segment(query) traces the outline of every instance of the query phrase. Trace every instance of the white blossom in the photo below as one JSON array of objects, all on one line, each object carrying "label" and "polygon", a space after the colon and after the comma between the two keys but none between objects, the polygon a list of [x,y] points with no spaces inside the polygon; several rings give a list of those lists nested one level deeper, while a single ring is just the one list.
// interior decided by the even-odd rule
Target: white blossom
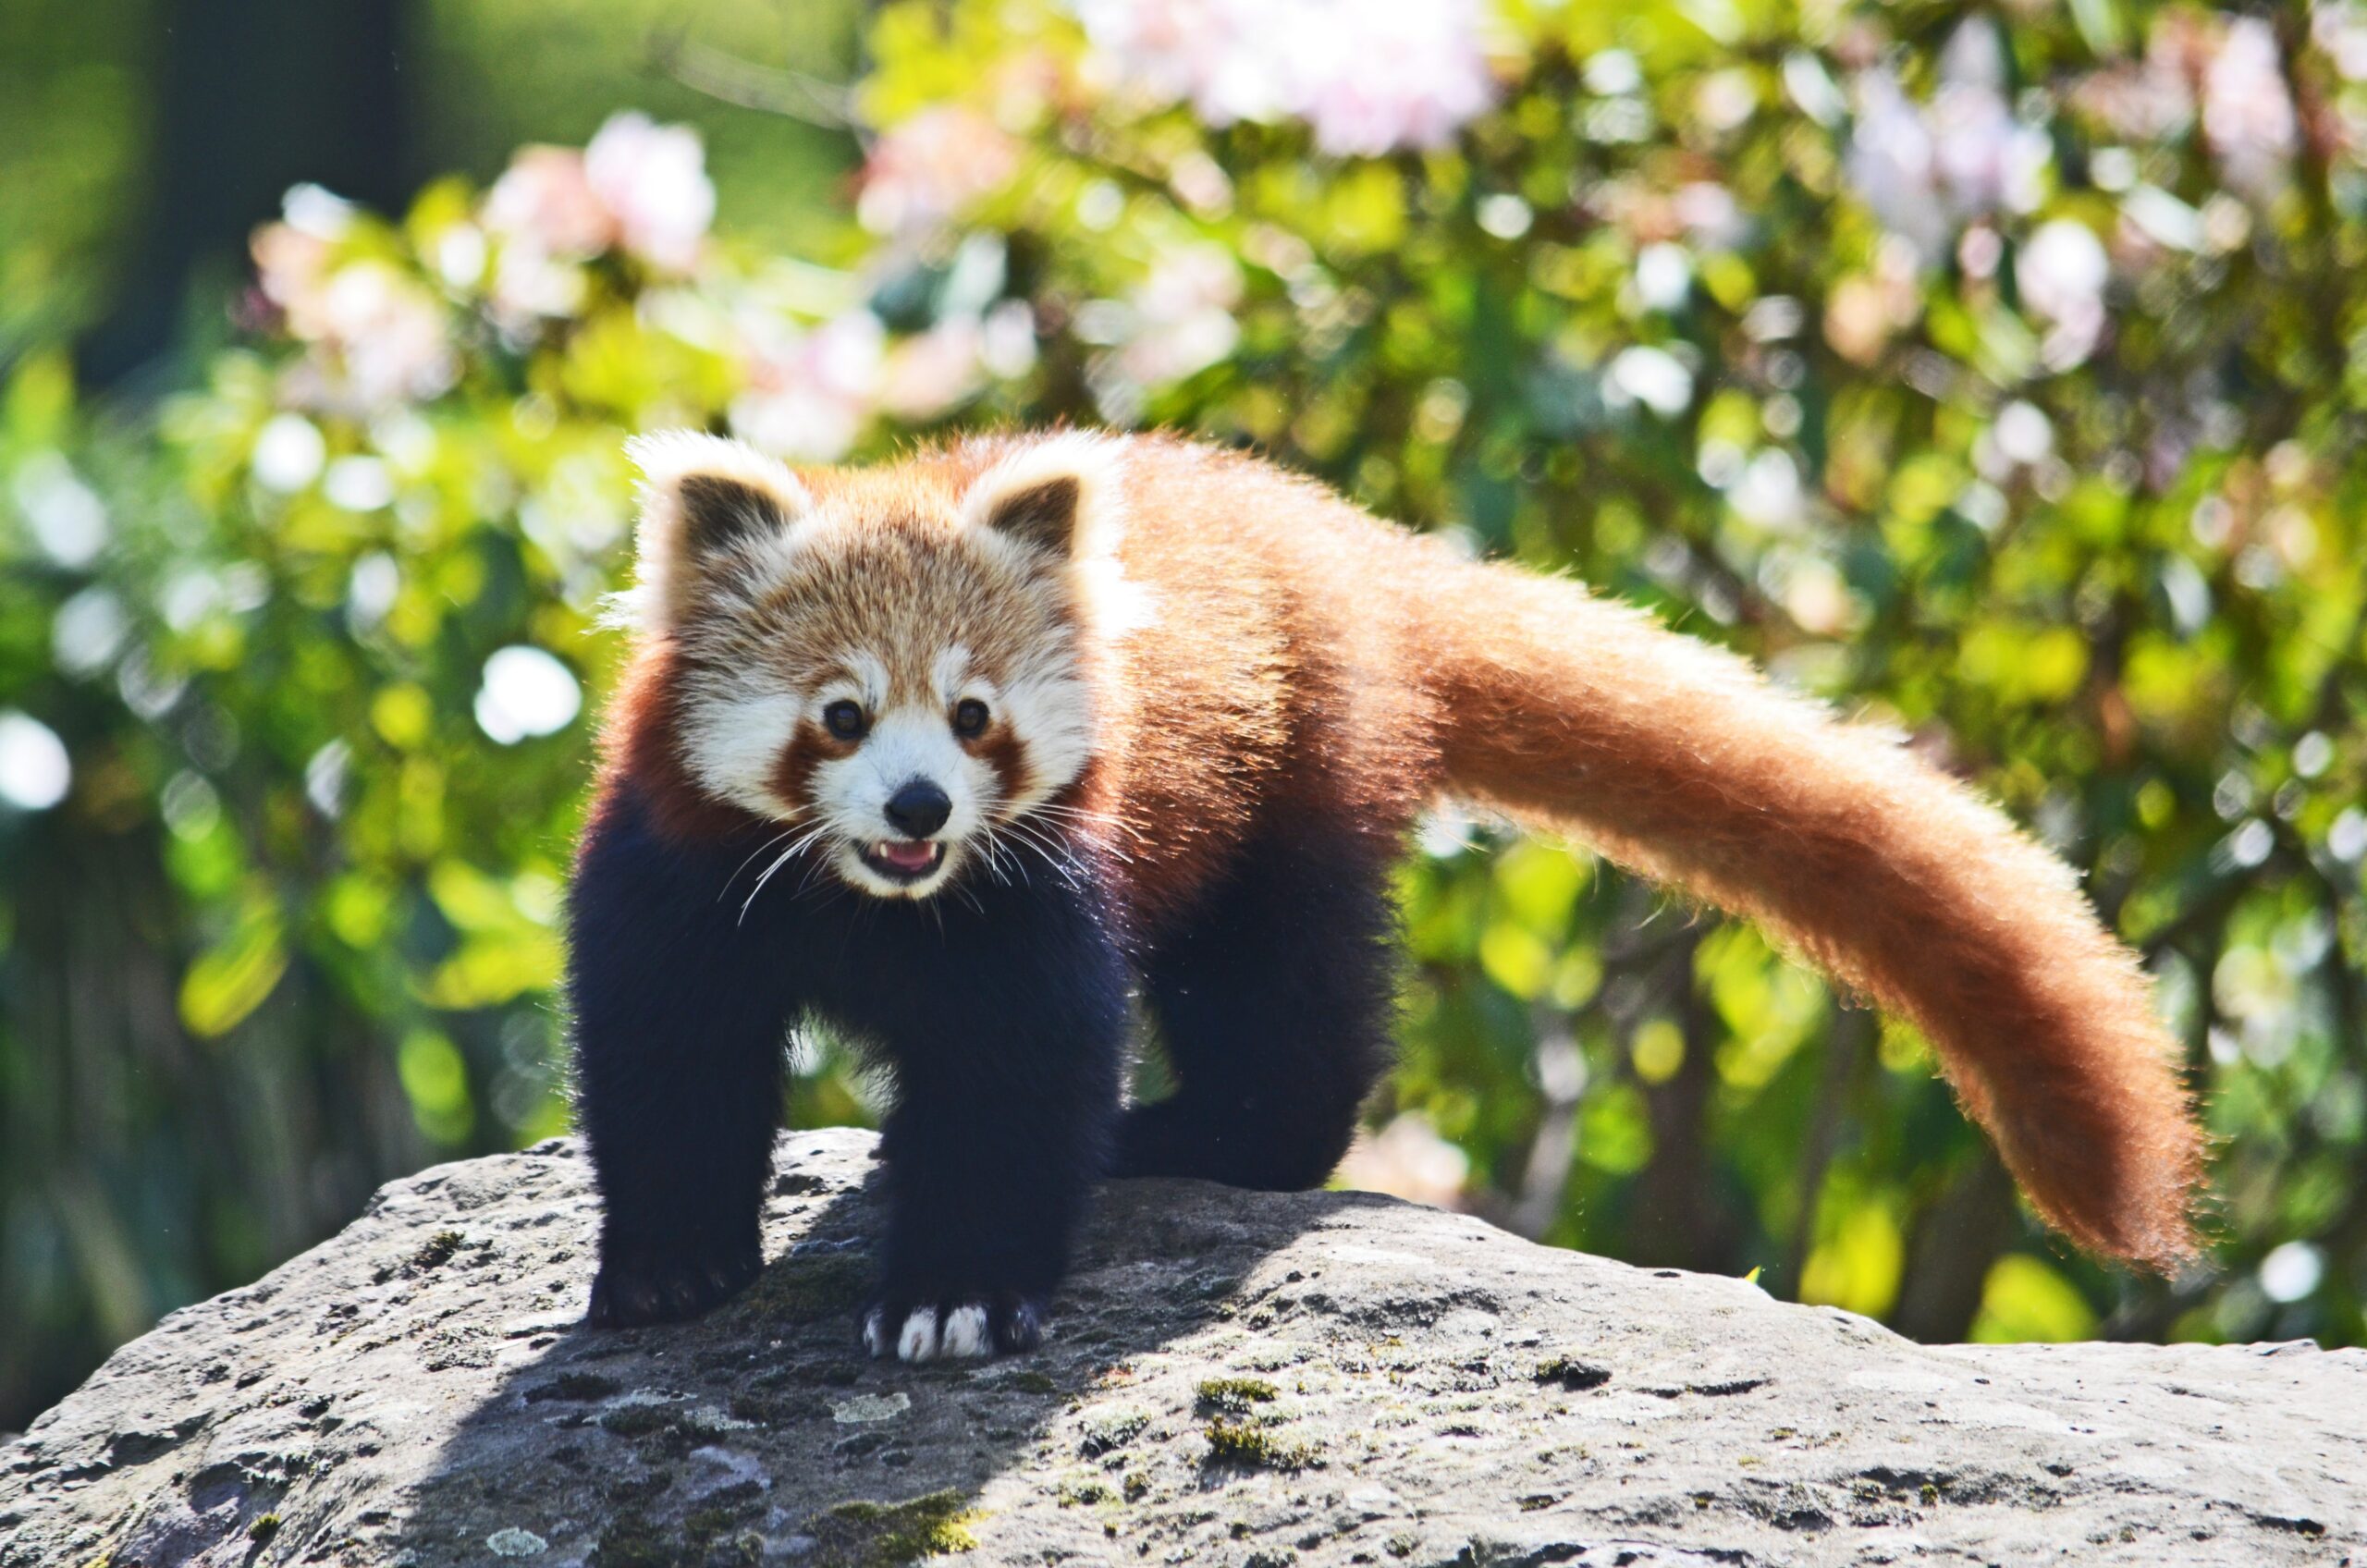
[{"label": "white blossom", "polygon": [[2040,351],[2049,369],[2064,371],[2084,361],[2095,347],[2106,322],[2103,291],[2110,276],[2110,261],[2102,243],[2089,227],[2072,219],[2054,219],[2042,226],[2022,247],[2016,260],[2016,277],[2024,307],[2050,326]]},{"label": "white blossom", "polygon": [[935,418],[974,395],[984,383],[984,325],[976,316],[958,315],[940,321],[925,331],[901,340],[887,352],[881,370],[878,402],[883,412],[901,421],[922,422]]},{"label": "white blossom", "polygon": [[13,498],[30,526],[34,540],[54,562],[68,569],[84,568],[96,558],[112,533],[104,503],[60,452],[44,451],[29,458],[19,466],[11,485]]},{"label": "white blossom", "polygon": [[1157,387],[1180,380],[1228,356],[1237,342],[1238,327],[1233,313],[1243,288],[1240,271],[1231,253],[1219,245],[1184,246],[1159,257],[1149,276],[1131,297],[1134,329],[1120,354],[1120,366],[1126,378],[1140,387]]},{"label": "white blossom", "polygon": [[1625,349],[1611,361],[1605,389],[1613,401],[1630,400],[1640,402],[1663,418],[1674,418],[1691,404],[1695,382],[1692,371],[1672,353],[1661,348],[1638,345]]},{"label": "white blossom", "polygon": [[2272,192],[2282,181],[2298,140],[2298,116],[2285,78],[2275,33],[2265,18],[2243,16],[2232,21],[2203,75],[2201,116],[2205,135],[2230,185],[2250,195]]},{"label": "white blossom", "polygon": [[612,116],[586,146],[583,155],[584,175],[591,190],[611,215],[623,248],[656,267],[678,273],[691,270],[716,213],[716,192],[705,170],[703,148],[697,133],[686,126],[660,126],[635,111]]},{"label": "white blossom", "polygon": [[716,211],[715,190],[705,170],[703,146],[695,130],[684,126],[661,126],[636,111],[610,116],[583,150],[537,145],[521,149],[486,196],[481,214],[486,229],[505,241],[512,295],[532,291],[521,280],[556,262],[583,259],[618,247],[661,271],[680,275],[694,267]]},{"label": "white blossom", "polygon": [[429,398],[451,386],[460,369],[443,304],[418,281],[388,262],[365,256],[303,277],[283,302],[288,333],[313,350],[289,375],[287,391],[301,406],[365,414],[398,402]]},{"label": "white blossom", "polygon": [[856,308],[809,330],[774,326],[774,339],[760,349],[751,362],[749,386],[732,403],[729,416],[734,432],[762,450],[791,460],[835,462],[852,448],[872,416],[885,365],[886,333],[878,318],[867,310]]},{"label": "white blossom", "polygon": [[1992,22],[1977,18],[1958,28],[1942,55],[1939,87],[1928,105],[1913,102],[1887,68],[1876,67],[1857,78],[1858,114],[1846,165],[1851,183],[1885,227],[1911,241],[1926,265],[1941,258],[1963,223],[2002,213],[2028,213],[2042,200],[2051,147],[2043,129],[2018,121],[2006,100],[2002,44]]},{"label": "white blossom", "polygon": [[594,190],[586,172],[583,153],[574,149],[548,146],[530,146],[521,149],[486,195],[482,211],[485,228],[509,240],[527,244],[546,254],[586,258],[608,247],[615,236],[615,222],[608,209]]},{"label": "white blossom", "polygon": [[0,712],[0,803],[26,812],[47,810],[64,800],[71,786],[72,767],[67,749],[54,730],[41,721],[19,711]]},{"label": "white blossom", "polygon": [[509,745],[526,738],[554,734],[574,719],[582,706],[582,688],[573,674],[558,658],[543,649],[526,644],[515,644],[498,649],[486,659],[473,711],[481,729],[497,743]]},{"label": "white blossom", "polygon": [[1477,0],[1077,0],[1077,8],[1102,67],[1118,84],[1161,101],[1188,100],[1202,119],[1213,126],[1296,118],[1308,123],[1319,150],[1336,156],[1378,155],[1404,147],[1439,148],[1490,104],[1494,90],[1483,46],[1485,18]]},{"label": "white blossom", "polygon": [[1018,150],[1013,139],[983,115],[962,106],[938,106],[920,112],[889,129],[872,145],[865,161],[856,207],[858,221],[875,235],[892,236],[930,231],[944,225],[976,200],[1001,188],[1017,166]]}]

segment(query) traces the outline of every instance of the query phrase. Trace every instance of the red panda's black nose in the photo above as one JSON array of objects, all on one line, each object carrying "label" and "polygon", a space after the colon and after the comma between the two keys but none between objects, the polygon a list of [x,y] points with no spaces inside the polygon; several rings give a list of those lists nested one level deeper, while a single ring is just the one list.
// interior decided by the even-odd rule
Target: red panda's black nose
[{"label": "red panda's black nose", "polygon": [[951,803],[946,793],[934,783],[917,778],[901,786],[884,806],[884,815],[890,825],[910,839],[924,839],[942,827],[950,814]]}]

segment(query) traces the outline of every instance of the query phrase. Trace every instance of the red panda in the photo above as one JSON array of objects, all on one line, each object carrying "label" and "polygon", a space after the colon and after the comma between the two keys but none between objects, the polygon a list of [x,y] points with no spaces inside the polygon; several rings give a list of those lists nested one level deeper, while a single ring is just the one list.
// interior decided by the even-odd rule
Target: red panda
[{"label": "red panda", "polygon": [[[962,441],[877,468],[792,471],[727,441],[679,434],[635,442],[644,481],[631,668],[607,715],[599,786],[570,888],[570,985],[581,1109],[605,1206],[594,1321],[644,1323],[702,1311],[753,1279],[785,1028],[819,1017],[877,1056],[896,1085],[883,1143],[890,1220],[865,1342],[910,1361],[1024,1349],[1037,1341],[1084,1197],[1103,1174],[1186,1175],[1278,1189],[1321,1182],[1389,1056],[1391,869],[1424,805],[1454,795],[1575,837],[1688,897],[1736,913],[1924,1031],[1959,1096],[2046,1219],[2091,1252],[2164,1268],[2189,1256],[2201,1141],[2138,963],[2092,917],[2067,867],[1893,740],[1772,688],[1746,663],[1567,582],[1464,558],[1258,459],[1171,438],[1074,433]],[[1180,1085],[1157,1104],[1122,1105],[1122,1052],[1137,997]]]}]

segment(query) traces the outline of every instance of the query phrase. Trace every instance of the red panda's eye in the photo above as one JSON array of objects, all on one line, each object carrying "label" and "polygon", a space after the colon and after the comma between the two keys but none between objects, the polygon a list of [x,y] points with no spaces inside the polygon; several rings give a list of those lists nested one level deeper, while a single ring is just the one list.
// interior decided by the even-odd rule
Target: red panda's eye
[{"label": "red panda's eye", "polygon": [[859,739],[867,728],[866,718],[862,706],[853,701],[841,699],[829,704],[823,711],[823,721],[829,733],[838,739],[850,741]]},{"label": "red panda's eye", "polygon": [[975,738],[985,730],[989,719],[989,712],[986,703],[977,699],[964,699],[956,704],[953,714],[953,726],[959,735]]}]

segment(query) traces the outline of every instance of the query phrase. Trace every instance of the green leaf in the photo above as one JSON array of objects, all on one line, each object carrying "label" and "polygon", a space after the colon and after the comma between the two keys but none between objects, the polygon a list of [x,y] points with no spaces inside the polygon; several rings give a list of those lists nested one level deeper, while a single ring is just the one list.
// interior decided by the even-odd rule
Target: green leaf
[{"label": "green leaf", "polygon": [[2013,1253],[1997,1259],[1985,1277],[1981,1306],[1969,1336],[1974,1342],[2067,1341],[2091,1338],[2098,1328],[2098,1316],[2077,1287],[2051,1264],[2028,1253]]},{"label": "green leaf", "polygon": [[185,973],[179,993],[179,1011],[184,1023],[194,1035],[211,1039],[227,1034],[254,1011],[276,989],[288,964],[280,911],[266,900],[254,900],[229,935],[197,958]]}]

